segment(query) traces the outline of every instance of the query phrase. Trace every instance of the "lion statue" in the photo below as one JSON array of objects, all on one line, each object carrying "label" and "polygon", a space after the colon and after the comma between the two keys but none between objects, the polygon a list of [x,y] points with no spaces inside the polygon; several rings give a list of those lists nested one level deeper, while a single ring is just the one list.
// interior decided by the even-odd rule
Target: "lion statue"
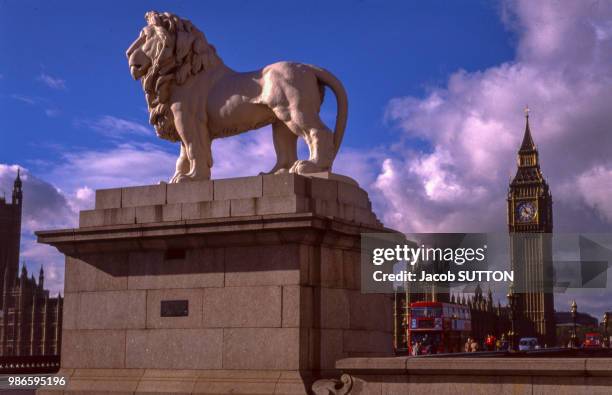
[{"label": "lion statue", "polygon": [[[132,77],[137,80],[141,78],[150,116],[150,121],[159,137],[180,143],[180,153],[171,183],[210,179],[212,163],[211,143],[213,139],[235,135],[271,124],[277,161],[269,173],[281,173],[286,172],[304,174],[331,171],[332,165],[341,143],[346,125],[348,109],[347,95],[340,81],[329,72],[316,66],[291,62],[278,62],[252,72],[237,72],[226,66],[218,55],[214,46],[208,43],[204,35],[189,21],[172,14],[150,11],[144,16],[147,24],[126,52]],[[325,86],[329,86],[336,96],[337,108],[335,132],[329,130],[318,115],[324,97]],[[309,160],[297,160],[297,136],[306,140],[310,153]]]}]

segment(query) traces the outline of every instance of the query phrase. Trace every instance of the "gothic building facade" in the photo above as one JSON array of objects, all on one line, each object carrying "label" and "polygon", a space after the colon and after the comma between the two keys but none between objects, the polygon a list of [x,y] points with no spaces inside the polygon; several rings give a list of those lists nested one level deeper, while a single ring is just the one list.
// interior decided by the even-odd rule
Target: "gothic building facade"
[{"label": "gothic building facade", "polygon": [[552,197],[551,192],[540,168],[538,151],[532,137],[529,122],[529,112],[527,108],[524,137],[518,153],[518,166],[516,174],[509,187],[507,202],[507,214],[510,237],[511,264],[515,274],[514,289],[516,297],[515,305],[516,323],[515,332],[522,337],[537,337],[542,345],[552,346],[556,344],[554,309],[552,250],[552,241],[551,234],[553,230]]},{"label": "gothic building facade", "polygon": [[479,284],[477,284],[474,294],[467,297],[456,295],[451,295],[451,302],[468,306],[470,310],[472,325],[471,334],[474,339],[481,344],[483,344],[487,336],[491,335],[501,338],[510,331],[511,327],[510,314],[509,308],[501,305],[499,301],[495,305],[490,288],[485,297]]},{"label": "gothic building facade", "polygon": [[32,274],[29,278],[24,264],[18,276],[21,223],[21,217],[23,201],[22,183],[19,172],[14,183],[11,201],[7,203],[6,198],[0,198],[0,268],[3,274],[0,279],[0,357],[17,356],[44,356],[59,355],[61,344],[62,299],[61,295],[53,298],[49,296],[49,291],[44,288],[44,272],[41,266],[38,283]]}]

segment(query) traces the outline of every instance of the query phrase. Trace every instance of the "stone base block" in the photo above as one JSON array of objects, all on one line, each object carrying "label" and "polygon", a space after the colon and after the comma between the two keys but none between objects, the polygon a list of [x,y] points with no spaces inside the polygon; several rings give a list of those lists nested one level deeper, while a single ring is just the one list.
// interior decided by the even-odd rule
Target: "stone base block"
[{"label": "stone base block", "polygon": [[180,184],[165,184],[100,190],[96,191],[95,209],[81,211],[79,222],[80,228],[91,228],[118,225],[141,224],[231,217],[312,212],[316,214],[377,227],[382,226],[371,209],[371,204],[367,192],[360,188],[355,181],[347,177],[331,173],[316,173],[309,177],[293,174],[270,175],[192,182]]}]

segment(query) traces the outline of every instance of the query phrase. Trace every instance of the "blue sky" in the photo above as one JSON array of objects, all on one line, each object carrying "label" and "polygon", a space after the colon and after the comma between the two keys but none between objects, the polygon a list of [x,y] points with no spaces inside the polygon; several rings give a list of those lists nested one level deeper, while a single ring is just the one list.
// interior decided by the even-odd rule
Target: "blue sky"
[{"label": "blue sky", "polygon": [[[556,232],[610,232],[612,228],[612,132],[612,57],[612,2],[502,0],[498,1],[406,1],[388,2],[356,1],[277,2],[269,1],[100,2],[0,1],[0,143],[0,190],[9,191],[18,166],[23,168],[25,197],[22,257],[31,270],[45,263],[48,283],[56,292],[63,287],[62,257],[51,248],[34,243],[34,230],[76,226],[79,210],[91,208],[96,188],[156,183],[171,177],[179,147],[156,138],[148,120],[141,84],[131,79],[124,52],[145,24],[143,16],[147,10],[170,11],[191,20],[206,35],[227,65],[244,72],[281,60],[290,60],[321,65],[334,73],[344,84],[349,96],[349,126],[333,170],[353,177],[368,191],[377,215],[386,225],[408,233],[506,231],[506,186],[516,167],[516,154],[524,129],[523,106],[531,107],[531,130],[539,149],[543,172],[552,189]],[[269,127],[259,131],[213,143],[213,178],[252,175],[270,168],[274,164]],[[595,314],[612,308],[610,295],[595,295],[586,303]],[[322,118],[331,126],[336,112],[330,94],[322,110]],[[557,303],[564,309],[569,297],[560,296]]]},{"label": "blue sky", "polygon": [[[470,71],[479,70],[512,58],[513,37],[500,21],[500,4],[496,2],[397,2],[382,6],[373,1],[315,2],[238,1],[210,2],[52,2],[7,1],[0,3],[0,49],[4,59],[0,65],[0,88],[4,128],[0,157],[8,163],[22,163],[35,170],[41,165],[31,161],[52,160],[57,154],[49,145],[99,148],[106,143],[95,130],[88,129],[86,121],[108,114],[147,125],[147,115],[143,110],[144,100],[139,84],[130,79],[124,52],[144,24],[143,15],[148,9],[169,10],[191,19],[217,48],[225,63],[238,70],[252,70],[280,60],[292,60],[322,65],[332,71],[343,81],[350,96],[350,114],[346,145],[368,148],[373,142],[385,142],[395,138],[383,118],[387,102],[396,95],[421,95],[431,86],[443,83],[451,72],[461,68]],[[327,100],[324,116],[331,121],[335,113],[334,100]],[[173,150],[172,146],[147,136],[147,140]],[[59,83],[45,83],[44,75]]]}]

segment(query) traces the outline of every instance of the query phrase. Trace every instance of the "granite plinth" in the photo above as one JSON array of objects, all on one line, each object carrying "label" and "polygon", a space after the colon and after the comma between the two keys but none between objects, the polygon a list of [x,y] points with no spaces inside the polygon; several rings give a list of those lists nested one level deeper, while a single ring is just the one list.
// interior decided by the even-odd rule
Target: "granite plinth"
[{"label": "granite plinth", "polygon": [[216,218],[240,217],[275,214],[306,213],[335,218],[376,227],[382,226],[371,209],[371,205],[367,193],[347,177],[324,173],[317,173],[315,177],[307,177],[291,174],[269,175],[174,184],[164,184],[136,187],[96,190],[95,209],[80,211],[79,228],[87,228],[104,226],[138,224]]},{"label": "granite plinth", "polygon": [[[392,307],[390,297],[360,294],[360,234],[364,232],[393,232],[381,225],[372,211],[366,192],[354,184],[339,180],[286,174],[177,184],[167,184],[96,191],[96,209],[81,212],[79,229],[37,232],[40,242],[53,245],[66,255],[65,303],[61,366],[69,384],[63,392],[190,393],[308,393],[314,379],[336,374],[335,361],[347,357],[391,355]],[[178,301],[189,309],[187,315],[161,316],[161,301]]]}]

